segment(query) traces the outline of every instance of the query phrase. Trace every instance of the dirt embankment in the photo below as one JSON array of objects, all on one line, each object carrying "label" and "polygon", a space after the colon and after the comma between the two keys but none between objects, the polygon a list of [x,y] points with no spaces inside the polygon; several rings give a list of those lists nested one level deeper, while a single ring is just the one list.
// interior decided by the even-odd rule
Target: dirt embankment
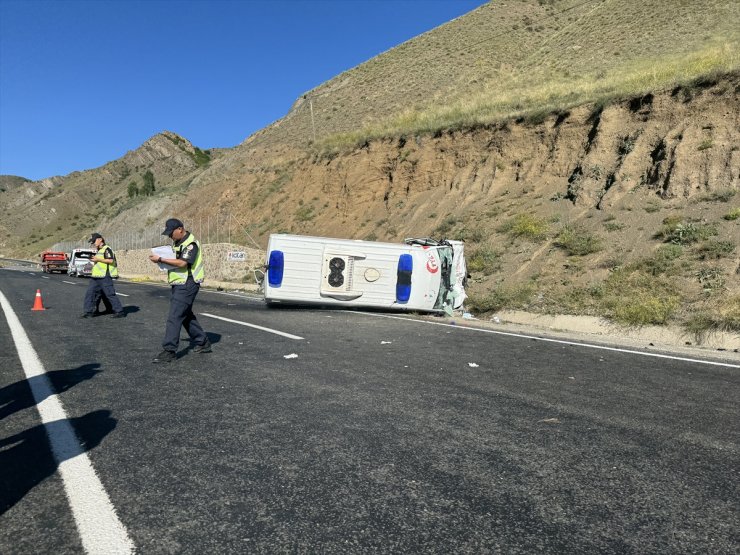
[{"label": "dirt embankment", "polygon": [[[400,240],[408,236],[463,237],[471,250],[487,243],[496,252],[496,270],[473,280],[473,288],[530,278],[560,282],[583,282],[604,277],[615,261],[626,262],[644,256],[661,244],[654,238],[668,215],[716,224],[719,238],[740,244],[737,222],[721,218],[739,203],[740,195],[732,196],[740,187],[739,113],[738,90],[740,78],[736,75],[715,82],[648,95],[602,107],[586,106],[546,117],[541,121],[513,121],[481,128],[371,142],[352,151],[332,157],[306,156],[271,165],[265,163],[268,152],[243,147],[201,175],[194,190],[201,200],[197,206],[206,213],[232,213],[253,225],[253,233],[265,243],[268,233],[280,231],[358,239]],[[582,226],[602,239],[605,248],[592,257],[575,259],[554,248],[552,238],[565,223]],[[525,213],[550,221],[546,242],[529,242],[500,231],[501,223]],[[739,261],[736,254],[716,261],[728,275],[735,275]],[[187,217],[194,205],[186,198],[181,211]],[[737,293],[737,279],[725,281]]]},{"label": "dirt embankment", "polygon": [[648,95],[604,107],[585,106],[544,118],[541,122],[521,121],[504,123],[484,128],[372,142],[351,152],[330,158],[312,157],[271,166],[264,165],[264,152],[244,149],[198,179],[200,186],[209,188],[212,207],[229,208],[250,216],[250,221],[262,220],[269,228],[285,227],[298,231],[360,237],[372,231],[381,238],[398,238],[408,233],[429,233],[451,214],[463,216],[505,196],[528,209],[548,211],[560,200],[575,213],[591,209],[606,211],[620,207],[628,195],[643,194],[640,198],[664,201],[688,201],[718,189],[737,189],[740,182],[740,154],[737,144],[740,108],[737,95],[740,79],[736,76],[719,82]]}]

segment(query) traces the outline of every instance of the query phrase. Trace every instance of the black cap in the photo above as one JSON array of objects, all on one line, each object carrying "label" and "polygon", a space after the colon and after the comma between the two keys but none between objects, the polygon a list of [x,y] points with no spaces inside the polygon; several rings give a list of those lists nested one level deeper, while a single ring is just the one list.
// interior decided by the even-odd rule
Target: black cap
[{"label": "black cap", "polygon": [[103,237],[99,233],[95,232],[94,234],[93,232],[89,241],[90,244],[94,244],[95,240],[99,238],[102,239]]},{"label": "black cap", "polygon": [[180,220],[173,218],[166,220],[165,230],[162,233],[162,235],[170,236],[174,230],[180,227],[184,227],[184,224]]}]

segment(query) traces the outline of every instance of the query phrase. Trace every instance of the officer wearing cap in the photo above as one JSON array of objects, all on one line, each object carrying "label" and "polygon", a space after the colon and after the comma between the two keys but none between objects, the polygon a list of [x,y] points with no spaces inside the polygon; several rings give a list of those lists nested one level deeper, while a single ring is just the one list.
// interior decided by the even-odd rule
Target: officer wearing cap
[{"label": "officer wearing cap", "polygon": [[166,326],[165,336],[162,342],[163,351],[156,356],[152,362],[157,363],[173,362],[176,358],[180,335],[180,328],[184,327],[195,344],[193,351],[197,353],[211,353],[211,343],[193,313],[192,306],[205,276],[203,255],[199,243],[191,233],[185,230],[184,225],[180,220],[173,218],[167,220],[165,228],[162,234],[172,238],[175,258],[163,258],[153,254],[148,257],[155,263],[164,263],[171,267],[168,271],[168,281],[171,286],[170,308]]},{"label": "officer wearing cap", "polygon": [[97,253],[90,259],[94,263],[89,285],[85,297],[83,318],[91,318],[96,310],[97,302],[101,295],[107,298],[111,305],[113,312],[113,318],[121,318],[125,316],[123,307],[115,292],[112,279],[118,277],[117,263],[114,252],[105,242],[104,238],[98,233],[93,233],[89,242],[95,246]]}]

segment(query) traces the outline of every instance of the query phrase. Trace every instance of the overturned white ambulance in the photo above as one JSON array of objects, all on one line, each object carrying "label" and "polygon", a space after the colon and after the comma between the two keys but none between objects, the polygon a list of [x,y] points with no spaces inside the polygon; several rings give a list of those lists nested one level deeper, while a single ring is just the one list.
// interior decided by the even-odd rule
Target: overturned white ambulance
[{"label": "overturned white ambulance", "polygon": [[463,241],[420,239],[408,239],[403,243],[389,243],[281,234],[272,234],[268,242],[264,297],[267,303],[313,304],[451,313],[461,307],[465,297],[466,270]]}]

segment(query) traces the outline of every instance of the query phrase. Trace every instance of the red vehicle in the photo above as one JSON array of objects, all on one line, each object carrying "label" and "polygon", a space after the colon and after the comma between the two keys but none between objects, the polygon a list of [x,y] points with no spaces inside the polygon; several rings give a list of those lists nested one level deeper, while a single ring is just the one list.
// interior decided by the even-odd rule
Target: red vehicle
[{"label": "red vehicle", "polygon": [[63,252],[47,251],[41,254],[41,265],[43,273],[51,273],[56,271],[62,273],[66,273],[68,269],[68,259],[66,253]]}]

